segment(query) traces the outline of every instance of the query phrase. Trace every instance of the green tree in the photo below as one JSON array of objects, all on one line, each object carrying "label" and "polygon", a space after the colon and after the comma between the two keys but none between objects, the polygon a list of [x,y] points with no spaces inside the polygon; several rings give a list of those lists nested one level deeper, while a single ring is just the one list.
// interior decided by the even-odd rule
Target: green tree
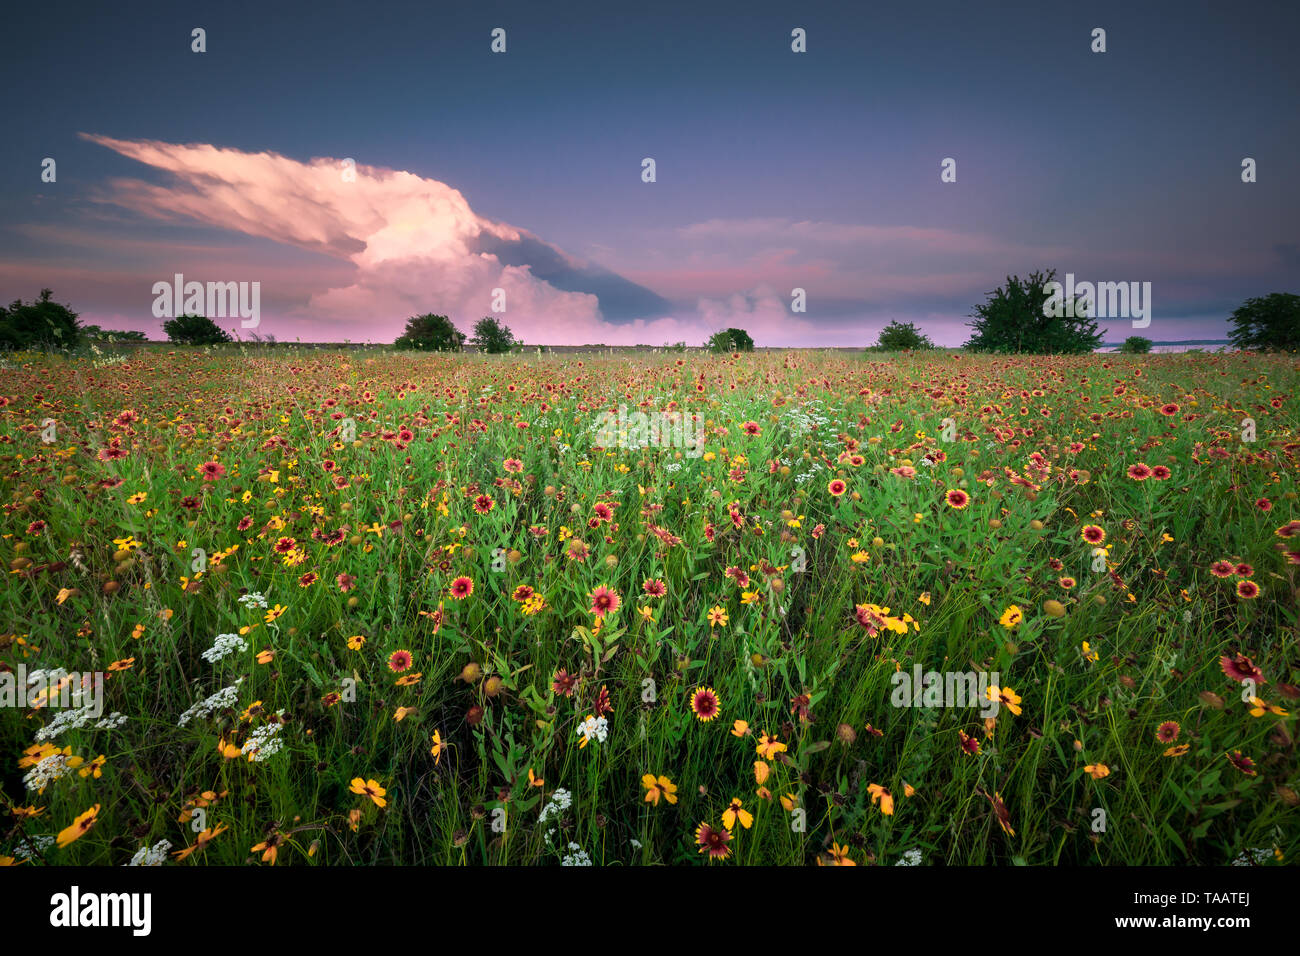
[{"label": "green tree", "polygon": [[183,345],[201,346],[232,342],[232,337],[208,317],[192,314],[186,314],[163,323],[163,330],[170,342]]},{"label": "green tree", "polygon": [[484,317],[475,324],[471,341],[483,351],[494,354],[509,352],[516,343],[514,336],[508,327],[501,324],[494,317]]},{"label": "green tree", "polygon": [[929,338],[922,333],[911,322],[903,323],[893,320],[880,333],[877,343],[873,348],[878,351],[917,351],[934,349],[934,345]]},{"label": "green tree", "polygon": [[1272,293],[1267,296],[1250,298],[1230,315],[1231,328],[1228,341],[1237,349],[1259,351],[1294,351],[1300,349],[1300,296],[1288,293]]},{"label": "green tree", "polygon": [[51,289],[42,289],[38,299],[28,304],[16,299],[8,308],[0,307],[0,347],[9,349],[70,348],[82,342],[83,331],[76,314],[67,306],[52,301]]},{"label": "green tree", "polygon": [[1146,354],[1151,352],[1154,343],[1149,339],[1139,336],[1129,336],[1119,348],[1119,353],[1130,354]]},{"label": "green tree", "polygon": [[86,325],[81,328],[86,339],[93,342],[104,342],[143,343],[148,341],[145,333],[137,330],[106,330],[97,325]]},{"label": "green tree", "polygon": [[715,333],[706,341],[705,346],[713,352],[752,352],[754,348],[754,343],[752,338],[745,330],[733,327]]},{"label": "green tree", "polygon": [[974,332],[964,348],[978,352],[1056,354],[1082,354],[1096,350],[1102,339],[1095,320],[1085,315],[1084,301],[1076,299],[1071,303],[1063,302],[1059,289],[1054,297],[1046,287],[1055,281],[1055,270],[1033,272],[1025,280],[1009,275],[1005,285],[991,292],[986,302],[976,307],[970,325]]},{"label": "green tree", "polygon": [[395,348],[422,351],[460,351],[465,341],[465,335],[458,330],[447,316],[429,313],[409,318],[404,332],[394,343]]}]

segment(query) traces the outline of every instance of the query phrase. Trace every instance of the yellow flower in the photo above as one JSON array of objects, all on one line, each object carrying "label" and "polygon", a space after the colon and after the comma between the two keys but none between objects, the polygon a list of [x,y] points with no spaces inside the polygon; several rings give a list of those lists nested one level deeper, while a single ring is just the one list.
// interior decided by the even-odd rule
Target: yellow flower
[{"label": "yellow flower", "polygon": [[1084,771],[1090,775],[1095,779],[1101,779],[1109,775],[1110,771],[1109,767],[1104,764],[1089,764],[1084,767]]},{"label": "yellow flower", "polygon": [[991,685],[986,690],[986,698],[991,701],[997,701],[1002,705],[1008,707],[1014,715],[1019,716],[1022,712],[1019,706],[1023,699],[1016,694],[1012,688],[1006,687],[1001,688]]},{"label": "yellow flower", "polygon": [[731,733],[734,737],[742,738],[749,733],[749,726],[747,722],[743,720],[738,719],[734,721]]},{"label": "yellow flower", "polygon": [[765,783],[770,773],[770,765],[763,761],[759,760],[754,762],[754,768],[756,783],[761,786]]},{"label": "yellow flower", "polygon": [[442,752],[446,745],[442,741],[440,735],[440,731],[435,730],[431,738],[432,746],[430,752],[435,758],[435,765],[440,763]]},{"label": "yellow flower", "polygon": [[384,798],[386,791],[378,782],[372,779],[366,780],[358,777],[351,780],[350,792],[368,797],[379,807],[385,807],[387,802]]},{"label": "yellow flower", "polygon": [[999,620],[999,622],[1004,628],[1011,629],[1017,628],[1023,619],[1023,615],[1021,609],[1015,605],[1011,605],[1004,611]]},{"label": "yellow flower", "polygon": [[91,829],[95,822],[101,805],[96,804],[76,817],[73,823],[60,832],[57,838],[57,844],[59,848],[65,847],[78,839]]},{"label": "yellow flower", "polygon": [[874,783],[868,786],[868,791],[871,796],[872,804],[879,802],[882,814],[887,815],[893,815],[894,809],[894,801],[892,796],[888,790],[882,786]]},{"label": "yellow flower", "polygon": [[753,815],[743,809],[741,799],[733,798],[726,810],[723,812],[722,819],[724,826],[728,831],[732,830],[738,821],[745,830],[751,828],[753,821]]},{"label": "yellow flower", "polygon": [[661,797],[671,804],[675,804],[677,800],[676,792],[677,788],[668,777],[661,775],[657,777],[652,774],[645,774],[642,778],[642,784],[646,789],[645,801],[657,806]]},{"label": "yellow flower", "polygon": [[720,606],[715,606],[708,611],[708,620],[711,629],[717,625],[727,626],[728,622],[728,616],[726,610]]}]

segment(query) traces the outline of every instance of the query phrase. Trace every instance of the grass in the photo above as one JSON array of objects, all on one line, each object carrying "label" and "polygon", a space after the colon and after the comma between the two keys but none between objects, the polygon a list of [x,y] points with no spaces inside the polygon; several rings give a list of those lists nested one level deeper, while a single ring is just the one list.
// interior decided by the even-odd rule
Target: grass
[{"label": "grass", "polygon": [[[0,661],[10,669],[103,673],[105,728],[77,714],[55,738],[36,739],[61,713],[54,707],[0,709],[3,774],[0,863],[118,865],[151,846],[171,864],[703,864],[698,826],[729,835],[715,864],[1204,864],[1290,861],[1300,849],[1295,732],[1297,545],[1287,523],[1296,519],[1296,357],[1210,354],[1070,358],[819,354],[455,357],[395,353],[146,348],[114,361],[26,354],[7,359],[0,416],[5,582]],[[592,446],[600,412],[622,405],[698,415],[704,451]],[[921,670],[982,676],[1009,695],[989,722],[979,700],[959,706],[896,707],[894,674]],[[699,720],[690,699],[702,687],[717,693],[718,717]],[[228,702],[179,725],[187,708],[232,685]],[[644,775],[668,778],[676,792],[648,803]],[[1082,532],[1089,524],[1105,530],[1104,569]],[[620,606],[597,618],[591,595],[605,586]],[[581,746],[587,716],[605,717],[606,735]],[[204,658],[219,633],[238,637],[229,656]],[[1138,461],[1170,472],[1137,480],[1127,470]],[[412,666],[395,672],[389,658],[404,649]],[[735,799],[746,817],[723,818]]]}]

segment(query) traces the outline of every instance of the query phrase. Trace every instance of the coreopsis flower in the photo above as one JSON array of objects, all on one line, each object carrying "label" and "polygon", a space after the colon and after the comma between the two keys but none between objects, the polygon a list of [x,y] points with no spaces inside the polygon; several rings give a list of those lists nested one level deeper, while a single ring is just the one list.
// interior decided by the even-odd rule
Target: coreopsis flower
[{"label": "coreopsis flower", "polygon": [[230,828],[225,825],[212,828],[206,828],[197,835],[195,843],[183,849],[173,853],[173,857],[180,863],[191,855],[202,850],[213,840],[222,833]]},{"label": "coreopsis flower", "polygon": [[1018,627],[1023,619],[1023,614],[1020,608],[1016,605],[1010,605],[1001,615],[999,622],[1003,627],[1009,630]]},{"label": "coreopsis flower", "polygon": [[758,744],[756,746],[756,753],[763,758],[767,760],[773,759],[777,753],[787,752],[787,745],[775,738],[770,736],[764,731],[760,736]]},{"label": "coreopsis flower", "polygon": [[352,780],[349,788],[350,792],[367,797],[373,801],[380,808],[385,807],[387,802],[385,798],[386,790],[373,779],[367,780],[357,777]]},{"label": "coreopsis flower", "polygon": [[657,806],[661,797],[669,803],[674,805],[677,801],[677,788],[668,777],[661,775],[645,774],[642,778],[642,785],[646,788],[645,801]]},{"label": "coreopsis flower", "polygon": [[989,701],[996,701],[1010,709],[1013,715],[1019,716],[1022,712],[1020,706],[1022,699],[1011,687],[999,687],[990,685],[986,690],[986,696]]},{"label": "coreopsis flower", "polygon": [[728,623],[728,615],[725,609],[719,606],[715,606],[708,611],[707,618],[711,629],[716,626],[726,626]]},{"label": "coreopsis flower", "polygon": [[878,784],[873,783],[868,786],[867,790],[871,797],[871,801],[873,805],[879,803],[882,814],[887,815],[893,815],[894,811],[894,800],[888,789]]},{"label": "coreopsis flower", "polygon": [[[849,848],[833,841],[832,848],[828,851],[830,858],[830,863],[823,865],[838,866],[856,866],[857,864],[849,857]],[[823,866],[821,857],[818,857],[818,864]]]},{"label": "coreopsis flower", "polygon": [[59,833],[56,841],[59,848],[65,847],[78,839],[91,829],[96,821],[101,805],[96,804],[77,816],[73,822]]},{"label": "coreopsis flower", "polygon": [[1097,764],[1090,764],[1085,766],[1084,771],[1094,778],[1099,780],[1104,778],[1110,774],[1110,770],[1108,766],[1104,764],[1099,763]]},{"label": "coreopsis flower", "polygon": [[446,745],[442,740],[439,730],[435,730],[432,735],[431,739],[432,745],[430,752],[435,758],[435,765],[440,764],[441,757]]},{"label": "coreopsis flower", "polygon": [[275,831],[264,841],[250,848],[250,852],[256,853],[262,852],[261,860],[272,865],[276,863],[279,848],[284,843],[285,835]]},{"label": "coreopsis flower", "polygon": [[734,721],[731,733],[734,737],[742,738],[749,734],[749,726],[747,722],[743,720],[738,719]]},{"label": "coreopsis flower", "polygon": [[722,816],[723,824],[728,831],[733,830],[737,821],[745,829],[752,828],[753,818],[752,814],[744,810],[741,800],[733,797]]}]

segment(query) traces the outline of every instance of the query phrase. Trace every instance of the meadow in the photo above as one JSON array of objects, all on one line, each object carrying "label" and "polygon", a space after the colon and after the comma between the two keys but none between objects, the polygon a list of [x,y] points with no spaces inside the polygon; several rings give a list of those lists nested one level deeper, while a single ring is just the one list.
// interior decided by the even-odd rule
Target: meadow
[{"label": "meadow", "polygon": [[[1300,853],[1295,713],[1299,541],[1297,356],[1236,354],[1059,357],[773,352],[732,355],[441,356],[382,351],[145,347],[116,359],[10,354],[0,369],[0,488],[5,576],[0,647],[11,703],[0,711],[0,864],[207,865],[635,865],[1288,864]],[[599,446],[601,413],[625,410],[691,415],[702,446],[646,445],[633,434]]]}]

